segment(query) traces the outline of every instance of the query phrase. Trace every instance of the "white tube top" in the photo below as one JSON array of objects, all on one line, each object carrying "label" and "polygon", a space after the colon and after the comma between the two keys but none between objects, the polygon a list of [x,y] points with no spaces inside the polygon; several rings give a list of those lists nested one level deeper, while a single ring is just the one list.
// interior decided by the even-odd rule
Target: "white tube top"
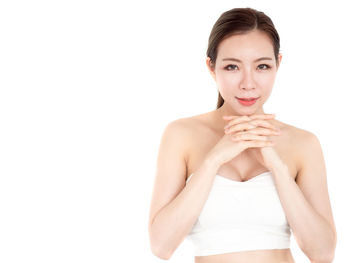
[{"label": "white tube top", "polygon": [[[266,249],[282,249],[290,247],[290,227],[284,213],[271,172],[269,171],[260,174],[247,181],[243,182],[236,181],[217,175],[216,175],[207,200],[200,214],[191,231],[185,238],[193,242],[195,256],[202,256],[242,251]],[[187,181],[191,178],[191,174]]]}]

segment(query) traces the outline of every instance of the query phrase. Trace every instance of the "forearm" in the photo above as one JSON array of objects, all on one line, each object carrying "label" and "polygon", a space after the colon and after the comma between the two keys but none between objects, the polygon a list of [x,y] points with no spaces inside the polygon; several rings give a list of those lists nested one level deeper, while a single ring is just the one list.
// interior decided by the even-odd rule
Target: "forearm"
[{"label": "forearm", "polygon": [[152,241],[153,245],[158,248],[159,254],[169,257],[176,249],[190,231],[197,219],[209,195],[215,175],[219,167],[219,165],[209,155],[199,168],[193,175],[181,192],[167,205],[157,214],[150,229]]},{"label": "forearm", "polygon": [[328,258],[331,258],[334,253],[336,242],[336,237],[329,223],[318,213],[315,210],[309,203],[304,196],[301,190],[294,180],[290,175],[287,167],[272,170],[276,186],[282,206],[285,212],[287,220],[300,247],[307,256],[314,262],[327,262]]}]

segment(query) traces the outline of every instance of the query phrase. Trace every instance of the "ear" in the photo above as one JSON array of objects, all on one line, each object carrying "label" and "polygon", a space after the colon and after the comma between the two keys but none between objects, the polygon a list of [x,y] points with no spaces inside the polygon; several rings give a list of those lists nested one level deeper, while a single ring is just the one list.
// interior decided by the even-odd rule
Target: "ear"
[{"label": "ear", "polygon": [[210,57],[207,57],[206,59],[206,63],[209,71],[212,76],[216,82],[216,75],[211,61]]},{"label": "ear", "polygon": [[278,58],[279,64],[277,68],[277,71],[281,63],[282,58],[282,54],[280,53],[279,52]]}]

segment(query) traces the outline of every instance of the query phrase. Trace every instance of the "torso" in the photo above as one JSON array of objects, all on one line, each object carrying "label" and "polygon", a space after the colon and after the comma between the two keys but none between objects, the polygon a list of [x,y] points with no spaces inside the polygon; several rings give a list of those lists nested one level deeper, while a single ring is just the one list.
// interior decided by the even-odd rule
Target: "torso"
[{"label": "torso", "polygon": [[[217,128],[213,122],[213,112],[210,112],[188,118],[187,119],[191,132],[191,142],[188,149],[188,153],[186,157],[187,167],[187,178],[196,171],[203,161],[206,155],[210,150],[221,138],[224,134],[223,130]],[[271,250],[266,250],[246,251],[207,256],[195,256],[195,263],[217,263],[222,262],[239,263],[248,262],[271,263],[278,262],[293,263],[294,261],[290,249],[275,249]],[[221,166],[217,173],[222,176],[237,181],[246,181],[264,172],[269,170],[260,164],[252,155],[249,148],[235,158]],[[296,143],[295,142],[298,134],[298,128],[285,124],[276,120],[267,120],[272,124],[282,129],[282,134],[276,137],[276,144],[274,147],[277,152],[289,169],[290,175],[295,180],[299,169],[297,159]]]}]

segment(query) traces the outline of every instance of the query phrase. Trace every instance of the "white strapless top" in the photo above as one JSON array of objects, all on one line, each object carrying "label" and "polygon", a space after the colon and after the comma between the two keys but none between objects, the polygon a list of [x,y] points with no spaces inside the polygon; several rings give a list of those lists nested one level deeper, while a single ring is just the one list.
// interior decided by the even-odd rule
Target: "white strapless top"
[{"label": "white strapless top", "polygon": [[[242,251],[266,249],[282,249],[290,247],[290,228],[284,213],[271,172],[269,171],[260,174],[247,181],[243,182],[236,181],[217,175],[216,175],[207,200],[198,218],[191,231],[186,238],[194,243],[194,256],[202,256]],[[192,173],[186,182],[191,179]]]}]

